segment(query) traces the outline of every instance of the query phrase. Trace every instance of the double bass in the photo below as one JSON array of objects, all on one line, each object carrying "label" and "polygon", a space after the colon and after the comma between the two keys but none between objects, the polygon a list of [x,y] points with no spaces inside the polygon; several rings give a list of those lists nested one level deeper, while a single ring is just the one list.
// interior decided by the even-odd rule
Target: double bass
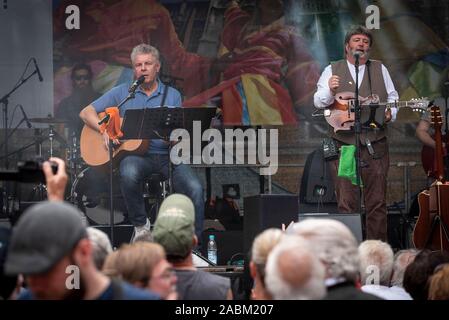
[{"label": "double bass", "polygon": [[413,232],[413,243],[417,249],[427,249],[445,251],[449,251],[449,184],[444,177],[443,152],[441,127],[442,125],[442,118],[439,106],[430,106],[431,120],[435,130],[435,148],[434,153],[435,165],[434,172],[436,180],[432,184],[429,189],[421,192],[418,196],[419,212],[419,216]]}]

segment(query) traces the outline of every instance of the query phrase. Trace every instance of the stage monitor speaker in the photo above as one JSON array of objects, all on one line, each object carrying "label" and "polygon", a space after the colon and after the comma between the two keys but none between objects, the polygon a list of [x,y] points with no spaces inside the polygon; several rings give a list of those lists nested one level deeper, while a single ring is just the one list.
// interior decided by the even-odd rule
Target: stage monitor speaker
[{"label": "stage monitor speaker", "polygon": [[274,228],[280,228],[283,223],[287,226],[292,221],[296,221],[299,210],[298,209],[299,200],[297,195],[279,194],[261,194],[256,196],[244,197],[244,242],[243,249],[246,255],[251,248],[254,238],[260,233],[266,229],[273,227]]},{"label": "stage monitor speaker", "polygon": [[407,215],[403,215],[399,213],[395,213],[389,212],[387,216],[388,220],[388,242],[392,248],[397,250],[409,248],[413,246],[411,242],[412,237],[414,228],[415,220],[414,218]]},{"label": "stage monitor speaker", "polygon": [[[130,243],[131,238],[133,234],[134,229],[133,225],[114,225],[114,243],[112,244],[113,248],[118,248],[124,243]],[[94,225],[93,227],[98,229],[104,232],[108,235],[109,239],[111,239],[110,233],[111,229],[109,225]]]},{"label": "stage monitor speaker", "polygon": [[243,230],[233,230],[223,231],[211,230],[207,230],[202,232],[202,241],[201,252],[204,257],[207,257],[207,246],[209,235],[215,235],[215,240],[217,244],[217,265],[226,265],[234,263],[240,260],[243,260],[243,255],[247,253],[243,251]]},{"label": "stage monitor speaker", "polygon": [[301,203],[314,204],[320,203],[323,204],[335,204],[336,200],[334,186],[330,172],[328,162],[324,160],[323,152],[323,148],[320,147],[308,155],[301,180],[299,197]]},{"label": "stage monitor speaker", "polygon": [[351,231],[355,237],[359,244],[363,241],[362,223],[362,219],[360,214],[354,213],[350,214],[344,213],[331,214],[327,213],[308,213],[306,214],[298,214],[298,222],[309,218],[326,219],[333,219],[338,221],[342,223],[348,227]]}]

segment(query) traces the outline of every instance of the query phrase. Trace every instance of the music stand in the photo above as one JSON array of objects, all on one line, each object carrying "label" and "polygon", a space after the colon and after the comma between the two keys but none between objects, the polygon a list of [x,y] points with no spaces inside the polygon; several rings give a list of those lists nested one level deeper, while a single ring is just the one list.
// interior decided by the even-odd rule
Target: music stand
[{"label": "music stand", "polygon": [[[193,142],[193,127],[194,121],[201,121],[201,129],[200,138],[204,130],[209,128],[212,119],[216,113],[216,107],[163,107],[136,109],[130,109],[126,110],[124,115],[121,129],[124,134],[123,139],[161,139],[170,142],[170,135],[173,130],[178,129],[185,129],[190,135]],[[172,173],[172,164],[169,159],[168,177],[169,183],[169,192],[173,194]],[[172,144],[169,143],[169,157],[171,153]]]},{"label": "music stand", "polygon": [[381,104],[373,104],[361,105],[361,117],[362,129],[380,129],[384,127],[385,119],[385,115],[386,103]]}]

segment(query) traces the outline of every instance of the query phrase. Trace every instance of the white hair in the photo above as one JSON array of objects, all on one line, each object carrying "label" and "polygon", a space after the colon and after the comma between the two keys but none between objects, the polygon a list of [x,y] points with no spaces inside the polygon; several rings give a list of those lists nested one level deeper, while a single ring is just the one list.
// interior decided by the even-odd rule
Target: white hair
[{"label": "white hair", "polygon": [[394,256],[393,270],[393,274],[391,280],[391,286],[403,287],[403,280],[405,271],[408,265],[413,262],[414,259],[419,252],[419,250],[415,249],[404,249],[406,250],[401,250],[397,252]]},{"label": "white hair", "polygon": [[[366,240],[359,245],[358,250],[360,262],[360,267],[361,285],[368,285],[373,284],[378,285],[389,286],[393,268],[393,250],[389,244],[378,240]],[[370,283],[372,279],[375,283]]]},{"label": "white hair", "polygon": [[327,278],[337,278],[342,277],[355,283],[358,279],[359,271],[359,259],[357,249],[357,240],[349,229],[342,223],[336,220],[330,219],[324,219],[308,218],[293,225],[289,233],[298,235],[303,237],[310,242],[311,247],[325,265]]},{"label": "white hair", "polygon": [[113,251],[111,243],[107,234],[99,229],[93,227],[89,227],[85,230],[87,230],[88,237],[92,244],[93,250],[93,259],[96,266],[98,270],[102,270],[103,265],[106,258]]},{"label": "white hair", "polygon": [[275,300],[303,300],[320,299],[324,297],[326,293],[326,289],[324,281],[325,277],[325,270],[323,265],[313,253],[306,240],[296,236],[285,236],[278,245],[276,245],[269,255],[267,260],[265,280],[267,290]]},{"label": "white hair", "polygon": [[137,55],[146,54],[151,54],[159,63],[160,61],[160,54],[157,48],[154,47],[150,45],[142,43],[133,48],[133,49],[130,56],[132,62],[134,65],[135,58]]}]

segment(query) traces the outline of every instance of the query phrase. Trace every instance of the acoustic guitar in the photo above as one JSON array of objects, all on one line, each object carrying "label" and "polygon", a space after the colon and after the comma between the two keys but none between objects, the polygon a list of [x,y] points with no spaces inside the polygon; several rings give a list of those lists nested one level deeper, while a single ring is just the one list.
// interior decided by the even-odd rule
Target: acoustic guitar
[{"label": "acoustic guitar", "polygon": [[[101,133],[85,125],[82,130],[80,140],[80,148],[81,156],[88,166],[98,167],[100,169],[107,166],[110,161],[109,152],[106,148],[104,142],[103,137]],[[113,163],[114,165],[118,164],[123,157],[129,154],[143,154],[148,150],[149,142],[148,140],[131,139],[129,140],[122,140],[120,145],[115,146],[113,152]],[[101,119],[104,115],[104,113],[100,113],[99,116]],[[122,124],[123,119],[120,119]]]},{"label": "acoustic guitar", "polygon": [[[434,154],[434,148],[424,145],[423,146],[421,152],[421,156],[422,166],[427,176],[437,179],[436,160]],[[449,161],[447,152],[444,148],[442,152],[443,154],[443,167],[444,171],[448,170],[447,165]],[[442,141],[448,145],[449,140],[447,135],[445,134],[441,136]],[[434,141],[436,136],[433,136]]]},{"label": "acoustic guitar", "polygon": [[[351,130],[354,125],[355,118],[354,107],[354,93],[350,92],[342,92],[336,94],[334,103],[325,110],[324,113],[325,118],[328,124],[334,128],[334,132]],[[412,99],[409,101],[397,101],[393,103],[380,103],[387,107],[410,108],[414,111],[424,113],[430,101],[424,98],[420,99]],[[360,105],[380,104],[378,95],[373,95],[366,97],[359,97],[359,101]]]},{"label": "acoustic guitar", "polygon": [[434,152],[435,162],[435,173],[436,179],[429,189],[422,192],[418,195],[419,212],[419,216],[414,228],[413,235],[413,242],[416,248],[421,249],[429,249],[434,250],[449,251],[449,185],[444,179],[443,153],[441,127],[442,119],[440,109],[437,105],[430,108],[431,116],[431,121],[435,129],[435,148]]}]

